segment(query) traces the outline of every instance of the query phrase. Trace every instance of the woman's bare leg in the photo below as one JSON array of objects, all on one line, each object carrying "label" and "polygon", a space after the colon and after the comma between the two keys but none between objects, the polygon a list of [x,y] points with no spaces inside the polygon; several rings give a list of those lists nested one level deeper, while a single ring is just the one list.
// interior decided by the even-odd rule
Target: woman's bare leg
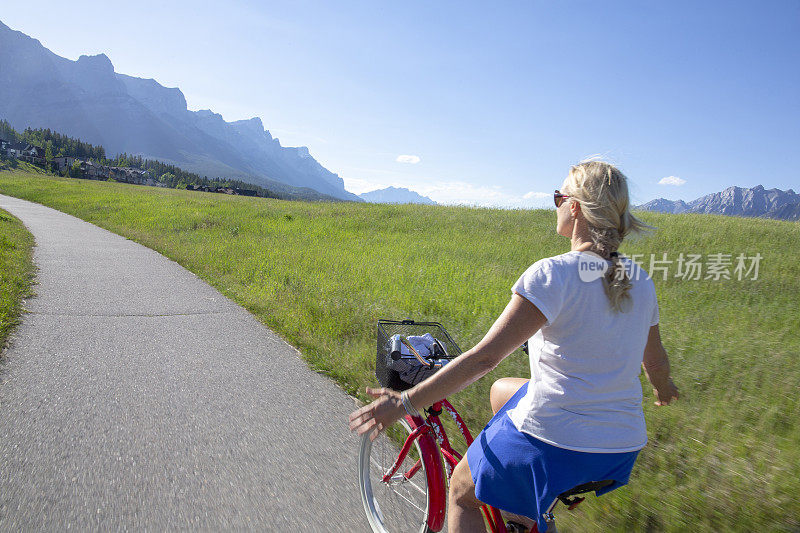
[{"label": "woman's bare leg", "polygon": [[450,481],[448,513],[448,531],[462,533],[486,533],[483,516],[480,510],[482,503],[475,497],[475,487],[467,460],[466,454],[455,468]]},{"label": "woman's bare leg", "polygon": [[506,377],[498,380],[493,383],[490,392],[490,400],[493,413],[497,413],[502,407],[519,389],[522,386],[530,380],[523,378]]},{"label": "woman's bare leg", "polygon": [[[483,516],[480,510],[482,504],[475,495],[475,487],[467,460],[466,454],[454,469],[450,482],[448,513],[448,531],[462,533],[486,533],[485,525]],[[490,393],[490,400],[494,414],[529,380],[522,378],[503,378],[498,380],[492,385]],[[523,517],[519,517],[521,523],[532,526],[533,522]]]}]

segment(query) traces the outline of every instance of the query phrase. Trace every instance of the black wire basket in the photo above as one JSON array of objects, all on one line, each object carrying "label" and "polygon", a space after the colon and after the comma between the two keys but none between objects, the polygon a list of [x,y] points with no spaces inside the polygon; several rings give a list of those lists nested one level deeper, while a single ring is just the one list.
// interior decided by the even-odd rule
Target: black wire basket
[{"label": "black wire basket", "polygon": [[[375,374],[381,386],[400,391],[405,390],[433,375],[445,363],[461,354],[461,350],[443,327],[437,322],[418,322],[411,320],[390,320],[380,319],[377,324],[377,350]],[[441,349],[436,355],[436,360],[440,364],[432,365],[424,365],[415,359],[405,358],[398,360],[392,358],[392,338],[396,335],[407,337],[421,336],[428,333],[434,338]]]}]

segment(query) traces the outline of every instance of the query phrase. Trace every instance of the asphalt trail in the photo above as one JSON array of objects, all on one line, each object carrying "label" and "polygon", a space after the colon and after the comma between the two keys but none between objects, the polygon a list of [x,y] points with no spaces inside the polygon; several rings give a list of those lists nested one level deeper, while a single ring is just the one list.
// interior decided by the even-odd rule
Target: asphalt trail
[{"label": "asphalt trail", "polygon": [[346,420],[355,403],[327,379],[310,370],[297,352],[245,311],[191,273],[152,250],[61,212],[0,194],[0,206],[20,218],[37,239],[34,260],[39,269],[36,297],[27,301],[25,314],[0,362],[0,530],[180,530],[367,531],[357,486],[357,438],[348,433]]}]

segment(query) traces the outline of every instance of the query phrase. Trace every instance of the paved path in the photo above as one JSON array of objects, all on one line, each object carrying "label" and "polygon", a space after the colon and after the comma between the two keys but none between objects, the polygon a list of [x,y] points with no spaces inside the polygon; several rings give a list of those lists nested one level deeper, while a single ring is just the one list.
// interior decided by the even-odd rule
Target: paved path
[{"label": "paved path", "polygon": [[308,368],[294,350],[245,311],[182,267],[149,249],[73,217],[39,205],[0,195],[0,206],[21,219],[36,238],[35,263],[39,266],[37,296],[26,303],[27,311],[0,363],[0,530],[172,530],[363,531],[367,529],[357,487],[357,438],[347,433],[346,418],[354,403],[340,389]]}]

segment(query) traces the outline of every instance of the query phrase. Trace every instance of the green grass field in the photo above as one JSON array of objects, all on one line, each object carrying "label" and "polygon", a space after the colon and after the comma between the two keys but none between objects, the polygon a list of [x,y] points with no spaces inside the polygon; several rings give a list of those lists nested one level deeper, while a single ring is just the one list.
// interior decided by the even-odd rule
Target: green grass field
[{"label": "green grass field", "polygon": [[[301,350],[312,367],[336,380],[348,392],[363,398],[363,386],[374,383],[375,323],[379,317],[428,319],[441,321],[464,349],[478,341],[509,300],[511,283],[535,260],[567,251],[570,243],[556,235],[553,211],[515,211],[433,206],[395,206],[288,202],[49,177],[21,171],[0,171],[0,192],[48,205],[135,240],[182,264],[243,306]],[[645,269],[652,252],[676,260],[679,254],[745,254],[762,256],[758,280],[690,280],[655,277],[661,311],[661,330],[683,398],[668,408],[654,408],[649,386],[644,407],[651,441],[641,455],[629,486],[599,499],[590,498],[573,513],[560,512],[558,520],[561,531],[800,531],[800,403],[797,390],[800,383],[800,261],[800,224],[756,219],[641,213],[658,231],[621,247],[624,254],[646,254]],[[507,358],[492,374],[452,399],[476,433],[489,418],[488,390],[495,377],[529,375],[527,357],[519,351]]]},{"label": "green grass field", "polygon": [[35,269],[32,261],[33,237],[27,230],[20,221],[5,211],[0,209],[0,352],[5,346],[12,329],[18,324],[22,310],[22,299],[32,295],[31,288]]}]

